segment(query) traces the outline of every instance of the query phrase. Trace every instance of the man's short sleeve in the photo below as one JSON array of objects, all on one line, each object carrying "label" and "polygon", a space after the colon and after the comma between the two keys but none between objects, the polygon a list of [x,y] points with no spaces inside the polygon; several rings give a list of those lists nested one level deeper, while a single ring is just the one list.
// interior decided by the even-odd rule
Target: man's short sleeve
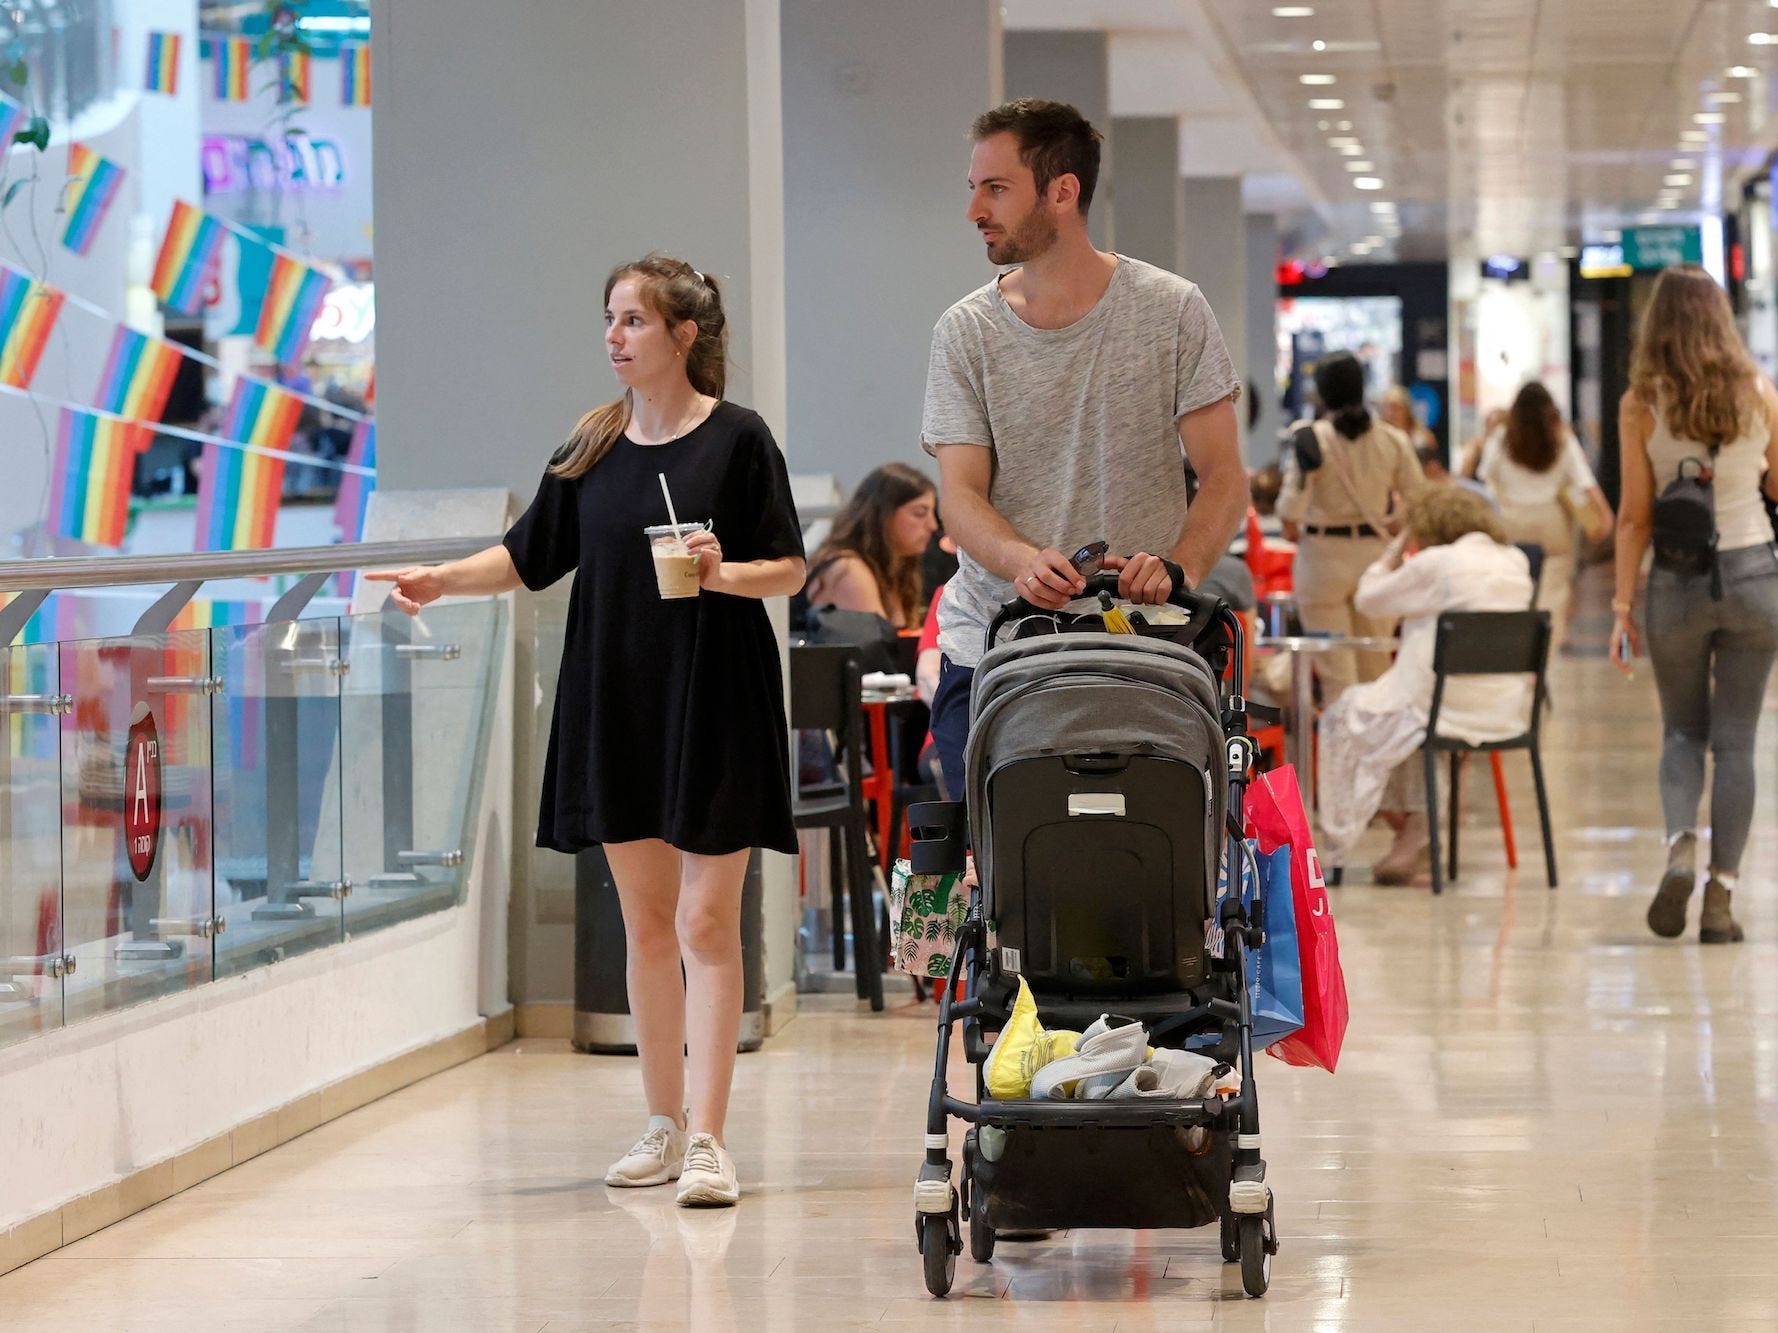
[{"label": "man's short sleeve", "polygon": [[1241,386],[1213,313],[1201,290],[1193,286],[1181,304],[1178,340],[1175,411],[1176,418],[1226,398],[1238,398]]},{"label": "man's short sleeve", "polygon": [[964,323],[953,310],[940,319],[933,331],[922,421],[922,445],[927,453],[936,456],[936,446],[949,443],[993,444],[982,390],[980,366],[972,365],[962,336]]}]

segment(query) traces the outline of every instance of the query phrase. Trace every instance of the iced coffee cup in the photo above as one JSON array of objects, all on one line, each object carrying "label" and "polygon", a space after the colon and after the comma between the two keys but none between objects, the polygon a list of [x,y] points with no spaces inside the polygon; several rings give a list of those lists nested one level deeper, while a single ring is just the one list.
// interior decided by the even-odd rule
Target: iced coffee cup
[{"label": "iced coffee cup", "polygon": [[677,526],[663,525],[644,528],[651,548],[659,593],[664,600],[697,596],[700,590],[699,557],[687,548],[684,538],[693,532],[702,530],[703,524],[681,524]]}]

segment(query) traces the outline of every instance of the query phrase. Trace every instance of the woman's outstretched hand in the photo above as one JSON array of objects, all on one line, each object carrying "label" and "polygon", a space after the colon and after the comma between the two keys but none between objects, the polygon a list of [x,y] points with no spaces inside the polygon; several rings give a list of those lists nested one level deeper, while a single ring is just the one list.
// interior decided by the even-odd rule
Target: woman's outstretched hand
[{"label": "woman's outstretched hand", "polygon": [[365,576],[368,580],[394,583],[389,600],[399,609],[411,616],[417,614],[421,607],[438,599],[443,593],[442,579],[438,567],[420,567],[416,566],[397,571],[385,571],[367,572]]}]

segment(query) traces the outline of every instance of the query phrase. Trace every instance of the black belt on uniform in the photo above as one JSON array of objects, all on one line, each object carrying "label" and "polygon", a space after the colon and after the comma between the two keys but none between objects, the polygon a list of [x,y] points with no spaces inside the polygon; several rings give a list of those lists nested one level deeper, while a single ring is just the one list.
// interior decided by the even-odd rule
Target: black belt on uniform
[{"label": "black belt on uniform", "polygon": [[1307,534],[1318,536],[1374,538],[1381,535],[1369,524],[1324,526],[1306,524],[1304,529]]}]

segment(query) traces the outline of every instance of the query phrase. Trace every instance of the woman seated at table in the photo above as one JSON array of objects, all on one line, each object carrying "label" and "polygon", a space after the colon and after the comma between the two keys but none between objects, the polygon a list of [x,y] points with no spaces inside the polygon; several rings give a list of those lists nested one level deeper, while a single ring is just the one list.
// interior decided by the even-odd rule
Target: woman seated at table
[{"label": "woman seated at table", "polygon": [[931,536],[937,530],[935,484],[915,467],[892,462],[870,472],[834,518],[830,534],[811,559],[806,594],[809,607],[862,611],[881,616],[899,630],[919,629],[923,616],[921,567]]},{"label": "woman seated at table", "polygon": [[[1377,680],[1353,686],[1328,708],[1321,721],[1318,789],[1323,852],[1335,865],[1380,808],[1397,831],[1393,847],[1372,869],[1378,884],[1405,885],[1431,869],[1422,758],[1417,752],[1425,737],[1434,687],[1433,660],[1437,619],[1446,611],[1518,611],[1529,606],[1532,586],[1526,555],[1508,543],[1499,515],[1481,497],[1462,487],[1446,484],[1425,490],[1407,506],[1404,531],[1362,575],[1354,600],[1364,616],[1401,620],[1401,643],[1393,665]],[[1521,676],[1480,676],[1447,679],[1439,720],[1440,734],[1479,743],[1520,735],[1528,724],[1530,682]]]}]

